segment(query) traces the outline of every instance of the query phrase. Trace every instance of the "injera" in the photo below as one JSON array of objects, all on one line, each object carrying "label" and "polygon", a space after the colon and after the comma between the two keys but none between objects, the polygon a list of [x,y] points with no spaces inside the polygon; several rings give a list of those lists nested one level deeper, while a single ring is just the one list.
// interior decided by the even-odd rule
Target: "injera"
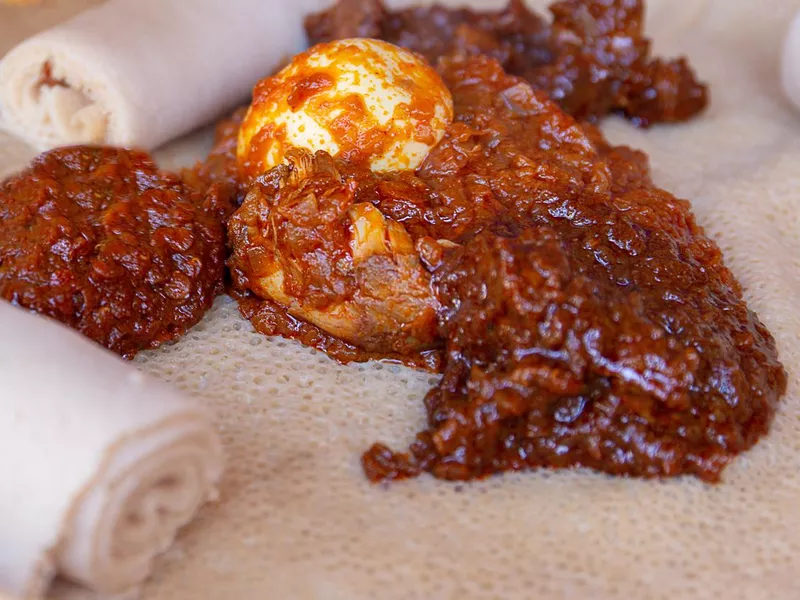
[{"label": "injera", "polygon": [[[638,131],[620,120],[607,121],[606,130],[613,141],[629,144],[650,153],[656,183],[693,202],[699,219],[725,250],[726,259],[744,285],[749,302],[773,332],[790,375],[790,388],[769,436],[725,470],[723,484],[713,487],[688,478],[660,482],[617,479],[587,472],[523,473],[466,485],[423,478],[387,488],[370,486],[361,472],[359,454],[378,439],[402,450],[424,423],[422,398],[434,377],[391,365],[339,366],[320,353],[287,340],[261,337],[238,315],[234,302],[222,297],[205,320],[178,343],[140,357],[140,367],[197,395],[217,412],[230,462],[220,505],[210,508],[182,535],[142,594],[146,600],[340,599],[344,600],[485,598],[508,599],[590,598],[595,599],[800,598],[800,397],[797,380],[800,363],[800,121],[780,95],[779,58],[783,34],[800,0],[650,0],[649,26],[658,54],[687,54],[701,76],[712,84],[712,104],[705,116],[688,124]],[[85,5],[88,0],[45,0],[43,8],[0,8],[0,52],[27,33]],[[166,165],[182,164],[201,155],[208,146],[207,134],[180,141],[160,155]],[[31,151],[0,137],[0,174],[25,163]]]}]

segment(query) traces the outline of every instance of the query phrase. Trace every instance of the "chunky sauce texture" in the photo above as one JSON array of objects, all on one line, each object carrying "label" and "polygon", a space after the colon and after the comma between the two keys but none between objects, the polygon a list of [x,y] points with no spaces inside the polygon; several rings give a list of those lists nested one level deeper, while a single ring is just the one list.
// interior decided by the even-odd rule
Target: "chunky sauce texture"
[{"label": "chunky sauce texture", "polygon": [[[310,164],[299,162],[282,170],[304,169],[294,180],[278,169],[261,178],[232,223],[244,218],[257,231],[257,217],[246,217],[252,209],[264,220],[300,219],[289,210],[298,199],[333,202],[338,211],[321,220],[334,234],[320,236],[314,227],[277,237],[280,252],[295,252],[306,243],[324,252],[307,251],[302,274],[335,270],[334,256],[347,256],[348,207],[369,202],[387,218],[403,226],[431,276],[430,295],[439,306],[438,333],[445,346],[444,380],[427,395],[428,426],[407,454],[397,454],[378,444],[363,459],[367,476],[376,481],[406,477],[425,471],[446,479],[468,479],[520,468],[585,466],[615,474],[658,477],[690,473],[714,482],[732,456],[752,446],[766,431],[787,381],[771,336],[745,304],[738,284],[723,263],[721,252],[697,224],[687,203],[652,185],[644,154],[608,145],[596,129],[581,125],[520,79],[507,75],[493,59],[478,57],[443,60],[439,68],[455,98],[456,122],[417,172],[380,175],[319,153]],[[254,238],[233,225],[234,271]],[[359,281],[348,268],[340,271],[342,289]],[[337,295],[315,288],[321,303]],[[403,276],[394,272],[393,285],[403,286]]]},{"label": "chunky sauce texture", "polygon": [[232,211],[227,197],[201,193],[175,175],[160,171],[148,155],[140,152],[109,148],[80,146],[57,149],[39,156],[27,170],[0,183],[0,298],[63,322],[120,355],[131,359],[137,352],[177,338],[201,319],[222,287],[226,252],[222,216]]},{"label": "chunky sauce texture", "polygon": [[436,5],[389,11],[380,0],[341,0],[329,10],[309,17],[306,24],[312,43],[357,36],[379,38],[421,53],[434,65],[441,56],[486,54],[499,61],[507,72],[525,78],[537,89],[546,91],[565,111],[581,120],[594,120],[610,113],[620,113],[642,127],[662,122],[678,122],[690,118],[704,109],[708,101],[707,87],[698,81],[684,58],[669,61],[650,57],[650,41],[643,35],[644,3],[640,0],[564,0],[553,3],[550,8],[552,19],[547,20],[528,9],[523,0],[512,0],[504,10],[493,12],[476,12],[469,9],[453,9]]},{"label": "chunky sauce texture", "polygon": [[215,128],[212,149],[207,157],[190,168],[183,169],[180,174],[182,178],[187,184],[204,193],[216,196],[219,200],[218,205],[225,208],[221,215],[225,222],[242,202],[247,192],[249,181],[244,175],[237,162],[237,146],[239,130],[247,111],[247,106],[239,108],[226,118],[220,121]]},{"label": "chunky sauce texture", "polygon": [[[455,100],[455,122],[417,171],[377,174],[357,164],[318,153],[295,152],[287,163],[249,182],[247,197],[228,225],[233,285],[244,312],[263,333],[293,336],[347,361],[384,355],[440,358],[444,378],[425,398],[428,423],[407,452],[399,453],[377,443],[362,458],[365,473],[375,483],[428,473],[451,481],[479,478],[503,471],[537,468],[588,467],[615,475],[657,477],[690,474],[714,483],[730,460],[766,434],[787,381],[772,336],[744,302],[740,286],[723,262],[721,251],[696,222],[689,204],[654,186],[645,154],[609,144],[587,120],[621,110],[640,125],[687,119],[705,106],[706,93],[683,62],[665,63],[647,58],[647,43],[641,37],[641,2],[629,1],[560,2],[551,7],[557,22],[549,27],[514,1],[504,13],[484,14],[435,8],[389,13],[377,2],[344,0],[323,18],[311,18],[308,26],[317,39],[340,35],[373,35],[400,42],[434,59]],[[597,38],[585,48],[630,48],[617,37],[626,34],[637,55],[602,52],[559,59],[582,44],[573,39],[578,23]],[[303,315],[341,315],[343,305],[355,320],[345,340],[309,323]],[[277,276],[287,297],[283,307],[258,298],[263,285],[274,285]],[[562,68],[570,62],[567,94],[542,74]],[[435,309],[434,322],[405,309],[410,301]],[[505,54],[467,48],[473,38],[503,47]],[[355,215],[367,215],[373,226],[365,236]],[[598,70],[601,55],[609,68]],[[551,79],[564,85],[564,73]]]}]

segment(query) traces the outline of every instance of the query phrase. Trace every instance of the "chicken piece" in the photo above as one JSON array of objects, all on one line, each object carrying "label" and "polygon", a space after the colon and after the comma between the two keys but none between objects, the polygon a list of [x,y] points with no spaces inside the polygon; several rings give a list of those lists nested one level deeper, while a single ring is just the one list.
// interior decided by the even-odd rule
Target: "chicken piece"
[{"label": "chicken piece", "polygon": [[289,164],[277,167],[257,180],[228,226],[233,250],[231,267],[236,287],[283,306],[293,316],[308,321],[330,334],[369,351],[407,354],[436,346],[437,304],[430,285],[430,276],[421,263],[412,240],[402,224],[384,216],[372,203],[356,201],[356,192],[361,182],[369,180],[364,173],[357,177],[345,171],[355,168],[320,152],[313,156],[306,151],[292,150],[288,155]]}]

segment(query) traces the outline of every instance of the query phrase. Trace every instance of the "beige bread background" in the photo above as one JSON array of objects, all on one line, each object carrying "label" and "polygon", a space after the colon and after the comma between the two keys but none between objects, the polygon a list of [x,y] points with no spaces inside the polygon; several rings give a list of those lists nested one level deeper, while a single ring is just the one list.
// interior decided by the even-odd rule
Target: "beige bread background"
[{"label": "beige bread background", "polygon": [[[195,0],[188,6],[185,0],[109,0],[57,26],[33,35],[7,53],[0,62],[0,127],[38,150],[79,143],[104,143],[152,150],[212,120],[219,119],[230,106],[247,101],[253,82],[305,47],[305,37],[302,25],[305,5],[316,6],[319,0],[299,0],[294,3],[265,4],[262,0],[237,0],[233,11],[229,0]],[[52,76],[66,85],[40,87],[40,73],[48,65]],[[213,83],[208,82],[209,73],[215,74]]]},{"label": "beige bread background", "polygon": [[[800,597],[800,307],[800,117],[792,112],[780,93],[779,58],[783,34],[800,0],[650,0],[649,27],[659,54],[687,54],[702,77],[712,84],[712,106],[702,118],[686,125],[639,131],[616,119],[604,126],[611,138],[649,152],[658,184],[692,200],[700,220],[720,243],[751,304],[774,333],[790,375],[790,390],[768,438],[725,471],[723,484],[711,488],[691,479],[650,482],[615,479],[586,472],[524,473],[461,486],[425,478],[387,488],[369,486],[360,471],[359,454],[377,439],[402,449],[424,422],[421,400],[432,379],[429,375],[390,365],[339,366],[321,354],[287,340],[266,338],[253,332],[229,299],[222,298],[203,322],[178,343],[140,357],[141,367],[200,397],[217,413],[229,460],[220,506],[205,510],[162,561],[155,577],[142,591],[143,600],[308,599],[332,600],[497,598],[688,599],[794,599]],[[0,8],[0,48],[86,3],[81,0],[46,0],[40,8]],[[159,153],[164,164],[184,164],[203,155],[209,136],[199,133]],[[0,173],[17,168],[30,157],[30,150],[0,136]],[[85,598],[62,587],[56,597]]]}]

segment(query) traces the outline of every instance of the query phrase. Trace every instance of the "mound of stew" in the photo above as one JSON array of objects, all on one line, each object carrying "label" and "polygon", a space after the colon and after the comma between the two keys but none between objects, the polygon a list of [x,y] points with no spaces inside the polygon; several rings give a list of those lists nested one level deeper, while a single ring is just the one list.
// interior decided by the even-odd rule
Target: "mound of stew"
[{"label": "mound of stew", "polygon": [[[548,24],[514,1],[506,11],[488,14],[432,8],[390,13],[377,2],[344,0],[328,13],[308,20],[314,40],[359,35],[382,37],[422,51],[436,66],[454,96],[456,116],[445,137],[416,172],[378,174],[323,153],[301,156],[246,185],[247,198],[229,225],[232,280],[243,312],[261,332],[294,337],[345,361],[389,356],[442,371],[442,381],[426,395],[427,424],[406,453],[376,443],[361,459],[371,481],[395,480],[428,472],[443,479],[466,480],[511,470],[584,466],[615,475],[655,477],[691,474],[713,483],[734,456],[755,444],[766,432],[788,381],[771,335],[744,302],[740,286],[723,262],[721,251],[696,222],[689,204],[652,184],[646,155],[628,148],[612,146],[588,120],[620,111],[641,125],[686,119],[703,109],[707,95],[684,61],[668,62],[648,58],[648,43],[641,35],[641,3],[629,0],[565,1],[553,5],[554,23]],[[252,294],[237,250],[249,244],[242,222],[275,218],[287,219],[298,245],[324,239],[313,248],[285,248],[309,259],[302,274],[337,273],[337,262],[348,254],[341,221],[352,205],[374,205],[388,222],[401,225],[427,275],[436,315],[430,350],[406,354],[372,339],[367,350],[329,335]],[[233,124],[223,125],[211,162],[201,168],[201,178],[229,178]],[[341,300],[351,284],[344,275],[334,285],[296,286],[295,294],[312,294],[316,307]],[[402,285],[402,270],[389,265],[386,278]],[[317,215],[296,212],[310,202],[321,209]]]},{"label": "mound of stew", "polygon": [[225,230],[221,221],[233,210],[227,197],[215,185],[202,194],[175,174],[159,170],[151,157],[143,152],[110,147],[77,146],[54,149],[37,157],[28,168],[0,183],[0,298],[62,322],[129,360],[139,352],[178,338],[198,322],[210,308],[215,296],[222,292],[225,269]]},{"label": "mound of stew", "polygon": [[[720,250],[696,222],[689,204],[652,185],[643,153],[607,144],[595,128],[579,125],[539,92],[503,72],[495,61],[482,58],[446,61],[441,69],[456,99],[458,117],[449,134],[417,174],[429,191],[429,205],[418,212],[390,197],[375,199],[383,211],[407,224],[419,236],[421,255],[430,269],[441,306],[440,331],[446,342],[444,378],[425,398],[429,426],[404,455],[377,444],[363,457],[364,468],[372,480],[393,479],[428,471],[444,479],[467,479],[520,468],[586,466],[613,474],[667,476],[689,473],[714,482],[732,456],[752,446],[766,431],[787,381],[772,336],[743,302],[740,286],[724,264]],[[451,238],[458,246],[445,248],[429,239]]]},{"label": "mound of stew", "polygon": [[550,5],[552,19],[548,21],[527,8],[524,0],[512,0],[504,10],[493,12],[478,12],[467,9],[453,9],[436,5],[389,11],[380,0],[341,0],[328,11],[308,17],[306,26],[312,43],[355,37],[379,38],[420,53],[433,64],[443,55],[486,55],[498,60],[508,73],[525,78],[537,89],[545,91],[568,113],[582,120],[594,120],[610,113],[621,113],[644,128],[654,123],[683,121],[700,112],[708,102],[707,88],[698,81],[684,58],[668,61],[650,57],[650,41],[643,35],[644,2],[640,0],[561,0]]}]

